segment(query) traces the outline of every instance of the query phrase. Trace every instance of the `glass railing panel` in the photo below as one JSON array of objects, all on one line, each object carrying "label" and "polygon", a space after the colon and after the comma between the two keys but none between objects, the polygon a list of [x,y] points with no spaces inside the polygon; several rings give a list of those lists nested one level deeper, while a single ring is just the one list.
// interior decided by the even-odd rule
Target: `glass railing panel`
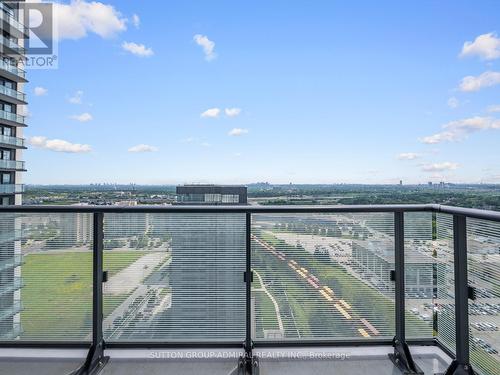
[{"label": "glass railing panel", "polygon": [[0,168],[11,169],[24,169],[24,161],[10,160],[8,160],[0,159]]},{"label": "glass railing panel", "polygon": [[16,99],[21,101],[25,101],[25,94],[21,92],[15,90],[11,88],[6,87],[2,85],[0,85],[0,93],[5,95]]},{"label": "glass railing panel", "polygon": [[0,184],[0,193],[5,194],[12,194],[23,193],[25,190],[25,185],[19,184]]},{"label": "glass railing panel", "polygon": [[21,329],[20,334],[10,339],[46,342],[55,341],[90,341],[92,322],[92,214],[83,213],[13,214],[4,212],[0,218],[0,236],[18,231],[21,238],[8,242],[0,242],[0,257],[4,259],[22,257],[22,262],[16,266],[0,270],[0,288],[9,292],[1,297],[2,306],[6,308],[21,305],[21,310],[10,316],[0,320],[1,336],[14,328],[17,323]]},{"label": "glass railing panel", "polygon": [[[0,271],[11,268],[16,267],[22,264],[23,260],[23,258],[21,254],[16,254],[7,258],[3,257],[1,258],[3,258],[0,262]],[[11,239],[2,241],[2,242],[13,241],[19,239],[19,237],[9,236],[10,238]]]},{"label": "glass railing panel", "polygon": [[25,117],[20,115],[2,110],[0,110],[0,119],[3,119],[16,122],[18,123],[25,124]]},{"label": "glass railing panel", "polygon": [[0,322],[0,334],[0,341],[5,341],[12,340],[17,338],[21,335],[22,331],[22,327],[20,323],[7,324]]},{"label": "glass railing panel", "polygon": [[23,305],[21,301],[15,301],[12,303],[7,304],[9,305],[5,305],[2,307],[0,307],[0,321],[3,321],[11,319],[23,309]]},{"label": "glass railing panel", "polygon": [[23,54],[25,53],[25,49],[22,47],[16,42],[15,42],[8,38],[2,35],[0,35],[0,43],[13,51],[18,54]]},{"label": "glass railing panel", "polygon": [[7,10],[5,8],[6,6],[2,3],[0,1],[0,18],[5,19],[9,24],[11,26],[24,34],[26,34],[27,30],[28,29]]},{"label": "glass railing panel", "polygon": [[0,68],[18,76],[22,78],[25,78],[25,71],[7,62],[9,60],[0,59]]},{"label": "glass railing panel", "polygon": [[24,283],[21,277],[15,276],[14,276],[12,280],[9,280],[9,283],[0,288],[0,297],[4,296],[20,289],[24,286]]},{"label": "glass railing panel", "polygon": [[394,216],[391,212],[370,214],[252,214],[252,267],[254,274],[252,287],[253,337],[257,340],[280,340],[321,339],[364,340],[394,337],[394,286],[390,278],[390,270],[394,268]]},{"label": "glass railing panel", "polygon": [[435,317],[436,321],[436,330],[435,335],[440,341],[444,345],[454,353],[456,349],[455,306],[454,257],[453,236],[453,215],[437,213],[436,218],[436,236],[434,252],[436,261],[436,268],[435,272],[437,293],[435,303],[436,309],[436,313]]},{"label": "glass railing panel", "polygon": [[498,374],[500,367],[500,275],[500,223],[483,220],[467,219],[467,227],[468,249],[467,253],[468,281],[469,285],[475,288],[476,300],[469,299],[470,353],[470,360],[475,371],[480,373],[489,375]]},{"label": "glass railing panel", "polygon": [[245,284],[243,278],[246,261],[246,226],[245,213],[215,213],[115,214],[104,215],[104,270],[108,271],[108,281],[104,286],[104,320],[103,325],[104,339],[109,342],[138,341],[160,342],[173,341],[232,341],[243,342],[245,335]]},{"label": "glass railing panel", "polygon": [[22,147],[25,145],[25,140],[22,138],[15,137],[3,135],[0,135],[0,143],[7,144],[15,146]]},{"label": "glass railing panel", "polygon": [[434,273],[436,262],[436,254],[433,239],[433,214],[430,212],[408,212],[404,214],[405,252],[405,294],[406,324],[406,338],[416,338],[431,339],[433,336],[433,324],[436,307],[434,297],[435,290]]}]

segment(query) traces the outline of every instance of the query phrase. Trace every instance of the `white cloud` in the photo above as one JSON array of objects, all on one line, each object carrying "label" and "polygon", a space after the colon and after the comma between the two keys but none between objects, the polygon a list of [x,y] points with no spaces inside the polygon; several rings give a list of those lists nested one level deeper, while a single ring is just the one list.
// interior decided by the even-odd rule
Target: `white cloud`
[{"label": "white cloud", "polygon": [[458,99],[456,97],[452,97],[448,99],[447,104],[450,108],[454,109],[458,107],[460,103]]},{"label": "white cloud", "polygon": [[69,117],[72,119],[81,122],[87,122],[92,120],[93,118],[93,116],[89,113],[86,112],[78,115],[73,115]]},{"label": "white cloud", "polygon": [[91,152],[92,150],[91,146],[86,144],[77,144],[71,143],[67,141],[58,139],[54,139],[50,140],[45,137],[41,136],[34,136],[29,139],[30,144],[35,147],[49,150],[57,152],[74,153],[84,153]]},{"label": "white cloud", "polygon": [[441,172],[446,171],[453,170],[457,169],[459,165],[457,163],[449,162],[443,162],[441,163],[437,163],[427,164],[422,166],[422,171],[427,172]]},{"label": "white cloud", "polygon": [[232,130],[228,132],[228,135],[231,136],[241,136],[248,133],[249,131],[247,129],[237,128],[233,128]]},{"label": "white cloud", "polygon": [[48,91],[48,89],[39,86],[34,88],[34,92],[35,96],[42,96],[47,95]]},{"label": "white cloud", "polygon": [[210,108],[203,112],[200,116],[203,118],[216,118],[218,117],[220,113],[220,109],[218,108]]},{"label": "white cloud", "polygon": [[94,33],[104,38],[108,38],[126,30],[126,25],[127,19],[122,16],[113,6],[96,1],[88,2],[84,0],[72,0],[69,4],[65,4],[54,2],[53,7],[54,17],[56,18],[57,32],[57,37],[59,40],[66,39],[79,39],[85,37],[89,33]]},{"label": "white cloud", "polygon": [[214,60],[217,56],[217,55],[214,50],[215,46],[215,44],[213,41],[209,40],[207,36],[199,34],[196,34],[193,38],[197,45],[201,46],[203,50],[205,55],[205,59],[208,61]]},{"label": "white cloud", "polygon": [[415,153],[411,152],[407,152],[409,153],[400,153],[397,157],[398,160],[412,160],[416,159],[420,157],[420,154]]},{"label": "white cloud", "polygon": [[149,57],[153,55],[154,55],[154,51],[150,48],[147,47],[143,44],[137,44],[133,42],[125,42],[125,40],[122,44],[122,48],[126,51],[127,51],[137,56],[144,57]]},{"label": "white cloud", "polygon": [[68,99],[69,102],[73,104],[81,104],[82,102],[83,95],[83,91],[79,90],[77,91],[76,91],[74,95]]},{"label": "white cloud", "polygon": [[158,148],[154,146],[144,144],[140,144],[129,148],[128,151],[129,152],[135,153],[150,152],[154,152],[158,151]]},{"label": "white cloud", "polygon": [[467,76],[463,78],[460,84],[460,90],[466,92],[470,92],[477,91],[483,88],[494,86],[500,84],[500,72],[488,71],[478,76]]},{"label": "white cloud", "polygon": [[492,105],[487,108],[487,111],[491,113],[494,112],[500,112],[500,104],[496,105]]},{"label": "white cloud", "polygon": [[421,142],[429,144],[435,144],[446,141],[451,142],[459,141],[465,139],[469,134],[480,131],[489,130],[496,130],[500,129],[500,120],[489,117],[483,117],[478,116],[474,117],[450,122],[442,126],[444,131],[422,138]]},{"label": "white cloud", "polygon": [[199,144],[203,147],[211,147],[212,145],[208,142],[203,142]]},{"label": "white cloud", "polygon": [[137,14],[133,14],[132,17],[131,21],[135,28],[139,28],[140,26],[140,22],[141,24],[140,18]]},{"label": "white cloud", "polygon": [[472,42],[468,41],[464,43],[460,56],[462,57],[473,56],[479,56],[483,60],[491,60],[495,59],[500,58],[500,40],[495,33],[489,33],[480,35]]},{"label": "white cloud", "polygon": [[226,116],[231,117],[236,117],[241,113],[241,109],[239,108],[226,108],[225,111]]}]

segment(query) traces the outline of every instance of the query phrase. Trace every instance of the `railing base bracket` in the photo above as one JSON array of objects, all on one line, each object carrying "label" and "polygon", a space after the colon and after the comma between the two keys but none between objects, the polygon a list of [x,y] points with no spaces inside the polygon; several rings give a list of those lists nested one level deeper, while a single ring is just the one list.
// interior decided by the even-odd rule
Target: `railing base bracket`
[{"label": "railing base bracket", "polygon": [[258,375],[259,373],[259,362],[257,356],[252,356],[244,355],[239,358],[238,365],[238,375]]},{"label": "railing base bracket", "polygon": [[100,373],[109,360],[109,356],[104,356],[104,343],[102,342],[96,346],[92,346],[89,351],[85,361],[83,365],[78,369],[71,373],[70,375],[96,375]]},{"label": "railing base bracket", "polygon": [[437,374],[434,375],[476,375],[476,372],[475,372],[470,364],[468,365],[460,364],[455,360],[454,359],[448,368],[445,373]]},{"label": "railing base bracket", "polygon": [[410,374],[423,375],[424,373],[416,364],[413,359],[409,350],[408,345],[404,342],[400,342],[394,338],[393,344],[394,348],[394,352],[388,355],[391,360],[396,367],[404,374]]}]

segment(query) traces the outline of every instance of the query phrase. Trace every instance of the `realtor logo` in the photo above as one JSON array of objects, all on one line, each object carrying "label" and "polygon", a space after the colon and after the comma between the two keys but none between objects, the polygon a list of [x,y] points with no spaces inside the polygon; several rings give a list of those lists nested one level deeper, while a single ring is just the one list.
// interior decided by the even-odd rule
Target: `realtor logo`
[{"label": "realtor logo", "polygon": [[23,1],[11,1],[2,3],[2,21],[3,27],[11,37],[3,37],[3,43],[1,43],[1,53],[17,65],[27,69],[52,69],[57,68],[57,39],[55,36],[54,12],[52,3],[27,3]]}]

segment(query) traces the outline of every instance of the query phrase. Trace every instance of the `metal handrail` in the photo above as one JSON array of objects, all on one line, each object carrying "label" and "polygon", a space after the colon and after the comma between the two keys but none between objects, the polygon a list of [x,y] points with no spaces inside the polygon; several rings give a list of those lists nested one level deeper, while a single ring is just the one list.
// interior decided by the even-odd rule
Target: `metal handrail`
[{"label": "metal handrail", "polygon": [[332,206],[328,205],[318,206],[264,206],[242,205],[219,205],[215,206],[193,205],[174,205],[168,206],[149,205],[133,206],[117,206],[95,205],[82,206],[50,205],[1,206],[0,211],[41,212],[80,212],[137,213],[141,212],[148,213],[187,212],[204,212],[215,213],[219,212],[248,213],[348,213],[396,212],[408,212],[431,211],[433,210],[434,205],[419,204],[415,205],[342,205]]},{"label": "metal handrail", "polygon": [[127,213],[173,213],[177,212],[204,213],[298,213],[360,213],[405,212],[433,212],[464,216],[472,218],[500,222],[500,212],[496,211],[451,206],[436,204],[399,204],[397,205],[330,205],[314,206],[292,205],[282,206],[224,205],[211,206],[193,205],[179,205],[163,206],[153,205],[131,206],[116,206],[94,205],[82,206],[50,205],[0,206],[0,211],[15,212],[34,212],[45,213],[49,212],[60,213],[80,212]]}]

